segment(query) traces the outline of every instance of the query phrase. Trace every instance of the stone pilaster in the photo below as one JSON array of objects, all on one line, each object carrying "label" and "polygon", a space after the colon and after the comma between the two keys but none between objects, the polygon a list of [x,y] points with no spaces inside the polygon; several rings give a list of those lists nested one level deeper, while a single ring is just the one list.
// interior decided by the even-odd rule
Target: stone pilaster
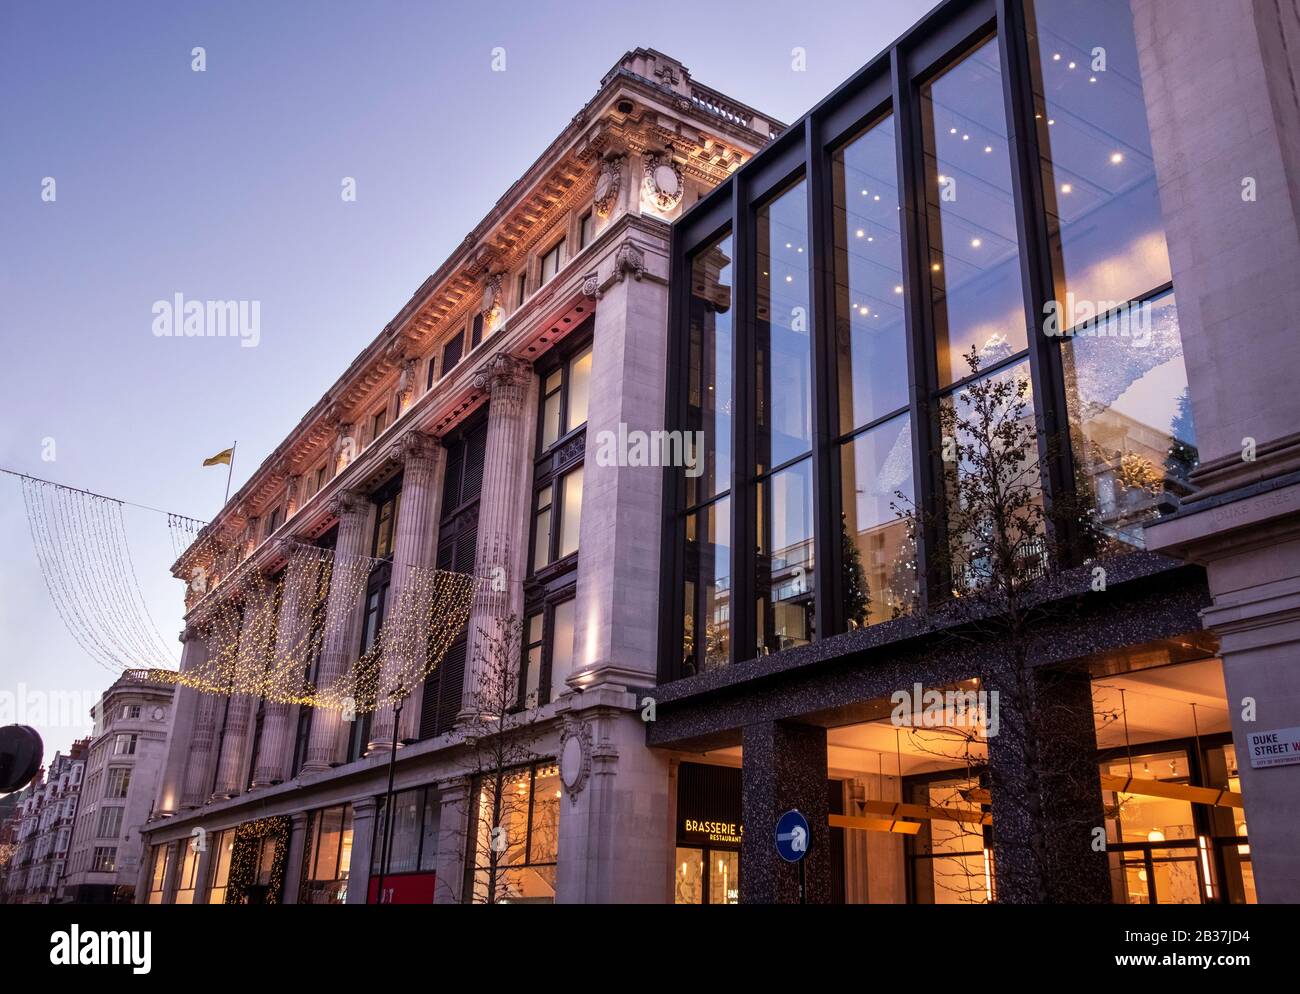
[{"label": "stone pilaster", "polygon": [[[162,771],[158,796],[158,815],[176,814],[184,805],[186,767],[195,735],[201,697],[207,696],[192,688],[177,683],[174,694],[167,739],[167,749]],[[184,675],[206,662],[207,646],[193,625],[186,627],[181,636],[183,647],[180,669]]]},{"label": "stone pilaster", "polygon": [[298,904],[301,887],[308,818],[307,812],[296,812],[291,815],[291,831],[285,876],[282,903],[289,904]]},{"label": "stone pilaster", "polygon": [[[394,548],[386,624],[419,625],[420,618],[408,616],[415,604],[403,602],[403,593],[414,570],[429,568],[433,563],[441,495],[439,480],[443,451],[437,440],[428,435],[411,430],[389,449],[388,458],[403,464],[402,490],[394,538]],[[405,698],[400,728],[397,732],[398,742],[415,738],[418,732],[423,680],[417,681],[414,687],[397,688],[400,676],[411,673],[424,660],[405,658],[385,658],[381,687],[399,689]],[[393,707],[385,705],[375,713],[369,746],[370,750],[387,750],[393,745]],[[423,652],[424,639],[418,639],[414,651]]]},{"label": "stone pilaster", "polygon": [[367,904],[378,803],[374,797],[367,796],[352,801],[353,815],[353,840],[346,900],[347,904]]},{"label": "stone pilaster", "polygon": [[435,904],[462,904],[466,862],[466,854],[472,785],[470,777],[461,776],[439,782],[440,808],[438,846],[435,868]]},{"label": "stone pilaster", "polygon": [[1018,677],[1014,672],[991,677],[984,682],[990,694],[996,693],[996,733],[988,736],[989,782],[993,820],[992,842],[996,900],[1000,903],[1111,903],[1111,886],[1106,852],[1094,849],[1094,829],[1104,828],[1104,811],[1095,757],[1097,752],[1090,678],[1087,673],[1039,670]]},{"label": "stone pilaster", "polygon": [[462,698],[462,715],[477,713],[476,695],[486,648],[492,638],[499,637],[503,619],[522,612],[522,580],[526,572],[529,484],[532,469],[533,419],[528,399],[533,395],[531,365],[503,353],[495,356],[475,378],[475,387],[489,391],[490,399],[484,468],[479,509],[475,574],[479,579],[468,624],[469,649]]},{"label": "stone pilaster", "polygon": [[[342,585],[332,585],[327,600],[325,634],[319,669],[319,684],[326,687],[339,680],[355,662],[359,646],[358,628],[362,590],[345,590]],[[339,521],[334,557],[336,570],[344,570],[368,553],[367,532],[370,504],[364,495],[353,491],[340,491],[331,500],[331,510]],[[341,760],[342,747],[345,741],[343,715],[337,710],[322,707],[314,714],[302,772],[307,773],[326,771]]]},{"label": "stone pilaster", "polygon": [[741,902],[747,904],[799,903],[800,868],[781,859],[775,849],[775,829],[780,816],[790,809],[799,809],[809,823],[810,837],[805,863],[806,904],[829,904],[831,887],[827,749],[826,729],[792,722],[767,722],[744,726],[742,734],[742,807],[744,834],[742,845]]},{"label": "stone pilaster", "polygon": [[[252,736],[252,724],[256,706],[256,697],[246,693],[231,694],[218,754],[217,775],[212,799],[222,799],[238,795],[245,790]],[[263,587],[249,597],[244,606],[235,665],[237,679],[247,681],[263,671],[267,664],[264,634],[269,621],[266,614],[274,609],[273,595],[269,587]]]},{"label": "stone pilaster", "polygon": [[[620,438],[620,425],[631,431],[651,432],[664,426],[667,293],[663,282],[651,274],[663,264],[663,257],[644,245],[638,251],[642,270],[618,268],[601,293],[594,317],[593,352],[579,544],[582,557],[577,586],[574,673],[584,687],[606,682],[629,686],[655,683],[659,613],[646,607],[658,602],[663,469],[659,466],[600,465],[597,456],[604,437]],[[566,688],[552,687],[554,697]]]}]

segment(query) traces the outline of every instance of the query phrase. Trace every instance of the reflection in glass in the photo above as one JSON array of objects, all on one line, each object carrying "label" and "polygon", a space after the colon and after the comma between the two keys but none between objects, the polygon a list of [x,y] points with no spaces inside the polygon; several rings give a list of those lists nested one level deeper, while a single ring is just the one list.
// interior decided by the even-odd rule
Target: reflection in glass
[{"label": "reflection in glass", "polygon": [[[924,820],[918,833],[905,841],[911,867],[913,891],[917,904],[988,904],[993,898],[993,872],[990,856],[985,847],[982,827],[978,822],[941,819]],[[912,784],[909,789],[911,803],[974,813],[982,811],[980,804],[968,800],[969,792],[980,785],[976,779],[963,777]]]},{"label": "reflection in glass", "polygon": [[726,236],[695,255],[691,263],[691,281],[686,430],[701,433],[701,445],[697,456],[702,468],[698,477],[686,477],[688,507],[730,488],[731,448],[733,313],[732,239]]},{"label": "reflection in glass", "polygon": [[979,350],[984,369],[1027,348],[1027,339],[1002,81],[996,39],[991,39],[920,91],[924,139],[930,279],[940,385],[963,379],[969,372],[961,357],[973,346]]},{"label": "reflection in glass", "polygon": [[1110,550],[1143,546],[1143,524],[1159,514],[1158,506],[1167,493],[1180,498],[1190,493],[1189,476],[1198,464],[1198,453],[1174,294],[1170,293],[1150,302],[1124,311],[1077,331],[1062,342],[1062,355],[1077,485],[1103,542]]},{"label": "reflection in glass", "polygon": [[[1041,486],[1029,361],[1022,361],[974,380],[940,399],[941,436],[953,440],[953,458],[943,461],[951,582],[955,592],[983,589],[993,583],[1022,585],[1040,577],[1045,570],[1047,553],[1041,510]],[[1014,550],[1015,568],[1009,577],[999,565],[999,550]]]},{"label": "reflection in glass", "polygon": [[842,561],[841,595],[849,628],[863,627],[896,617],[913,609],[917,593],[916,550],[910,523],[900,518],[895,508],[905,509],[915,502],[910,417],[906,413],[859,435],[842,447]]},{"label": "reflection in glass", "polygon": [[893,118],[886,118],[837,151],[832,159],[835,265],[835,329],[838,372],[840,431],[845,433],[908,405],[908,377],[900,223]]},{"label": "reflection in glass", "polygon": [[685,606],[682,650],[684,676],[726,665],[729,659],[730,637],[730,560],[731,552],[730,529],[730,499],[725,497],[705,508],[686,515]]},{"label": "reflection in glass", "polygon": [[583,468],[579,467],[565,475],[561,480],[560,489],[562,500],[560,512],[557,560],[572,554],[578,550],[580,520],[582,504],[583,482]]},{"label": "reflection in glass", "polygon": [[589,347],[569,361],[569,380],[565,432],[572,431],[587,421],[589,401],[590,380],[592,365],[592,349]]},{"label": "reflection in glass", "polygon": [[762,472],[811,451],[811,341],[809,321],[809,295],[806,185],[802,180],[755,212],[755,233],[757,260],[754,334],[757,472]]},{"label": "reflection in glass", "polygon": [[[1072,298],[1099,304],[1099,313],[1143,295],[1171,280],[1171,272],[1163,225],[1132,15],[1129,0],[1024,0],[1044,193],[1058,302],[1069,315]],[[1076,323],[1065,317],[1064,328]]]},{"label": "reflection in glass", "polygon": [[757,643],[760,655],[807,643],[815,637],[814,584],[814,525],[812,460],[806,459],[758,483],[756,491],[758,523],[758,559],[756,567],[756,594]]},{"label": "reflection in glass", "polygon": [[703,866],[704,851],[695,848],[677,847],[676,852],[676,864],[674,904],[703,904],[704,897]]}]

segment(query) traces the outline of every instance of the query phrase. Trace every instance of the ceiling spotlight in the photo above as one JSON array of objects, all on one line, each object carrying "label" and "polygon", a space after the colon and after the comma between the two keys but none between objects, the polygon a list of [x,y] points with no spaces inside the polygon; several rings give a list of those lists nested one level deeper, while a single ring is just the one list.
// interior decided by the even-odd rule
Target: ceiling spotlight
[{"label": "ceiling spotlight", "polygon": [[990,153],[993,151],[992,146],[985,146],[984,151],[986,153]]},{"label": "ceiling spotlight", "polygon": [[1110,162],[1117,165],[1123,162],[1124,157],[1122,153],[1116,152],[1110,156]]},{"label": "ceiling spotlight", "polygon": [[1075,62],[1072,61],[1068,64],[1068,68],[1071,70],[1075,69],[1077,66]]},{"label": "ceiling spotlight", "polygon": [[1056,61],[1060,61],[1062,57],[1060,53],[1055,53],[1053,56],[1053,60]]},{"label": "ceiling spotlight", "polygon": [[974,248],[979,248],[982,244],[982,240],[979,238],[975,238],[971,240],[971,246]]}]

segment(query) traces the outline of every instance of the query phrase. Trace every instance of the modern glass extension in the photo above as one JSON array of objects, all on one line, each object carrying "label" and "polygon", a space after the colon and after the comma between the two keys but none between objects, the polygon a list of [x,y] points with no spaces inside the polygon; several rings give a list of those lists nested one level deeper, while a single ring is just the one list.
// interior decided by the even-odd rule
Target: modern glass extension
[{"label": "modern glass extension", "polygon": [[1026,465],[1048,521],[1060,522],[1069,563],[1141,547],[1143,523],[1176,507],[1198,462],[1177,313],[1159,201],[1136,32],[1128,0],[949,0],[692,208],[674,227],[668,428],[699,433],[699,465],[669,472],[666,494],[662,679],[675,679],[898,618],[961,586],[957,557],[934,555],[941,542],[970,542],[957,484],[970,467],[944,458],[944,430],[976,384],[994,379],[1019,385],[1020,417],[1038,439]]}]

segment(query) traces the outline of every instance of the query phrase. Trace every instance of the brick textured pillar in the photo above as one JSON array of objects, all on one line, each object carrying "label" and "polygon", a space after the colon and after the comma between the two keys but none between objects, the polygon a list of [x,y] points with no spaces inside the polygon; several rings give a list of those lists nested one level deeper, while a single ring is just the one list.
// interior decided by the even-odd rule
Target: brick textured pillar
[{"label": "brick textured pillar", "polygon": [[1098,772],[1090,678],[1083,672],[1030,671],[1022,678],[1011,672],[985,680],[986,689],[997,692],[997,730],[988,740],[996,901],[1000,903],[1111,903],[1111,887],[1107,854],[1094,848],[1095,829],[1104,827],[1104,813]]},{"label": "brick textured pillar", "polygon": [[[217,775],[213,793],[213,799],[233,797],[243,792],[247,782],[252,723],[257,698],[245,692],[231,695],[218,754]],[[238,680],[247,680],[264,671],[267,664],[265,643],[263,633],[269,623],[268,612],[274,611],[274,596],[270,587],[260,587],[244,604],[235,665]]]},{"label": "brick textured pillar", "polygon": [[[326,607],[326,629],[319,670],[319,685],[328,687],[341,678],[355,662],[359,647],[358,629],[362,589],[345,589],[344,585],[332,584]],[[336,571],[345,570],[368,552],[366,526],[371,505],[364,495],[353,491],[341,491],[332,498],[330,509],[339,522],[334,556]],[[314,714],[302,771],[306,773],[326,771],[342,759],[344,721],[341,711],[322,707]]]},{"label": "brick textured pillar", "polygon": [[799,866],[784,861],[775,850],[775,832],[778,819],[788,810],[797,809],[806,817],[810,828],[809,851],[804,858],[807,904],[829,904],[831,888],[829,809],[827,790],[827,736],[824,728],[787,722],[765,722],[744,727],[742,735],[742,810],[744,830],[740,887],[741,903],[749,904],[799,903]]},{"label": "brick textured pillar", "polygon": [[479,577],[468,625],[469,650],[462,696],[462,715],[471,715],[477,711],[476,694],[488,640],[499,635],[503,619],[522,610],[522,580],[526,572],[527,535],[533,443],[528,401],[532,377],[530,364],[502,353],[493,358],[475,380],[475,387],[489,391],[490,399],[484,468],[479,509],[475,573]]},{"label": "brick textured pillar", "polygon": [[[402,488],[395,532],[390,589],[385,625],[411,622],[417,619],[394,617],[396,606],[402,603],[402,593],[414,568],[428,568],[433,562],[441,497],[438,478],[443,449],[432,436],[412,431],[403,436],[389,449],[388,458],[403,464]],[[404,688],[408,695],[403,707],[399,741],[414,739],[418,734],[423,679],[413,687]],[[393,707],[385,705],[375,713],[369,750],[389,750],[393,741]],[[399,674],[412,672],[424,660],[385,657],[381,688],[395,688]]]}]

